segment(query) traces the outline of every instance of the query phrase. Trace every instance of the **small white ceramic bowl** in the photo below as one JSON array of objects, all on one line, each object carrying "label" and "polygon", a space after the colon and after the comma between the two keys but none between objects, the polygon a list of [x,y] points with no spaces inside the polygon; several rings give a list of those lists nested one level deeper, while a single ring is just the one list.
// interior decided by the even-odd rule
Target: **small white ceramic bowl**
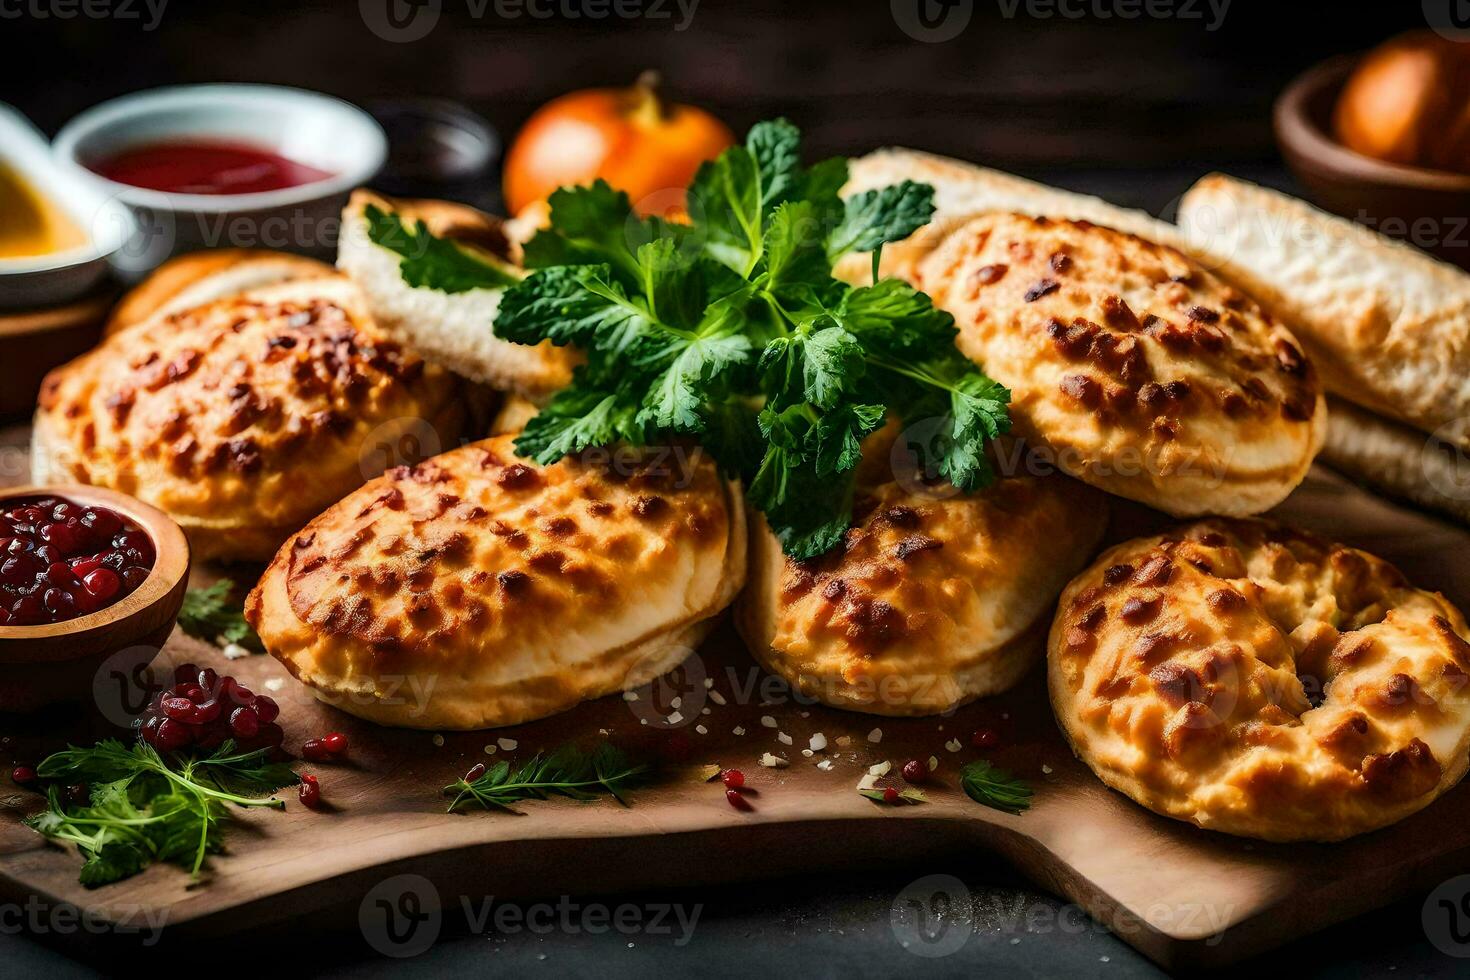
[{"label": "small white ceramic bowl", "polygon": [[[341,209],[350,190],[371,180],[386,160],[387,142],[381,127],[367,113],[339,99],[317,93],[269,85],[221,84],[162,88],[131,94],[97,105],[74,118],[57,134],[54,151],[64,170],[90,181],[133,210],[140,232],[115,256],[114,267],[126,278],[137,278],[174,254],[212,247],[268,248],[329,257],[334,253]],[[234,195],[176,194],[135,187],[104,179],[88,167],[127,147],[176,139],[217,139],[252,144],[331,174],[327,178],[280,190]]]},{"label": "small white ceramic bowl", "polygon": [[118,252],[136,231],[132,214],[124,205],[109,198],[94,182],[56,167],[48,140],[20,112],[0,103],[0,161],[77,223],[89,239],[81,246],[35,257],[0,258],[0,309],[27,309],[60,305],[88,293],[107,272],[109,257]]}]

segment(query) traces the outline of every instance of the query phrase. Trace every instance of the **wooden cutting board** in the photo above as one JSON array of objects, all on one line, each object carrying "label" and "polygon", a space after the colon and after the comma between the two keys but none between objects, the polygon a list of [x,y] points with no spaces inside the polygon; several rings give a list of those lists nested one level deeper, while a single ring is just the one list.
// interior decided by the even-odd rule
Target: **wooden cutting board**
[{"label": "wooden cutting board", "polygon": [[[247,812],[228,837],[229,854],[211,860],[209,880],[195,887],[174,867],[155,867],[136,878],[89,892],[77,883],[78,858],[19,825],[39,799],[22,792],[0,793],[0,899],[70,903],[112,920],[163,914],[173,933],[222,934],[309,915],[354,921],[386,878],[409,872],[430,879],[447,908],[462,896],[528,897],[703,884],[949,858],[960,868],[978,855],[995,854],[1092,915],[1165,968],[1217,966],[1254,954],[1470,869],[1470,785],[1462,785],[1416,816],[1385,830],[1335,845],[1274,845],[1223,836],[1155,816],[1105,788],[1067,749],[1051,716],[1039,666],[1015,691],[938,718],[885,719],[802,704],[756,667],[730,628],[724,626],[672,679],[641,690],[637,702],[612,696],[543,721],[492,732],[448,734],[377,728],[319,703],[267,656],[227,662],[215,649],[176,632],[158,663],[205,662],[280,700],[289,749],[312,736],[339,729],[351,739],[350,763],[301,768],[318,773],[331,812],[309,812],[292,799],[286,812]],[[607,737],[635,752],[742,768],[752,789],[750,813],[733,810],[718,783],[703,783],[686,768],[632,795],[632,806],[559,800],[526,803],[524,816],[479,812],[448,815],[440,790],[471,765]],[[1320,470],[1278,512],[1284,519],[1369,549],[1399,563],[1411,579],[1470,607],[1470,534],[1381,501]],[[968,741],[980,725],[1000,727],[1005,743],[984,757],[1033,781],[1036,805],[1019,817],[974,805],[956,786],[959,768],[982,755]],[[0,721],[0,764],[35,760],[65,743],[125,733],[104,719],[79,713]],[[857,795],[854,787],[871,763],[931,757],[941,760],[925,806],[883,807]],[[1159,525],[1158,516],[1120,507],[1110,537],[1125,538]],[[767,750],[791,758],[789,769],[762,768],[757,760]],[[829,747],[808,759],[799,752],[820,731]],[[686,725],[664,727],[674,696]],[[484,752],[501,737],[516,740],[515,749]]]}]

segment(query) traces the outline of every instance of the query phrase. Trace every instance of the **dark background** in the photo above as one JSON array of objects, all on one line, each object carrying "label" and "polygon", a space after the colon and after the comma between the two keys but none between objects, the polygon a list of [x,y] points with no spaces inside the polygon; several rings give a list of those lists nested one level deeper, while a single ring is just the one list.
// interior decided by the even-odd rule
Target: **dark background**
[{"label": "dark background", "polygon": [[[219,81],[271,82],[323,90],[362,104],[386,97],[429,96],[459,99],[508,135],[543,101],[573,88],[628,83],[647,67],[659,68],[678,99],[711,108],[738,132],[758,119],[784,113],[806,130],[811,155],[854,154],[881,145],[906,145],[963,157],[1162,211],[1202,173],[1218,168],[1290,188],[1273,143],[1269,119],[1271,101],[1292,76],[1326,56],[1365,48],[1400,30],[1425,26],[1419,0],[1351,4],[1234,0],[1213,32],[1207,3],[1195,3],[1200,19],[1032,17],[1025,2],[1008,18],[1009,0],[973,0],[973,18],[958,38],[941,43],[918,42],[900,28],[887,0],[828,3],[769,0],[701,0],[686,31],[674,30],[683,16],[670,0],[667,19],[608,19],[469,16],[467,0],[443,0],[443,15],[430,35],[413,43],[389,43],[370,32],[356,2],[168,2],[156,31],[139,20],[10,16],[38,0],[0,0],[0,97],[15,104],[51,133],[76,112],[108,97],[162,84]],[[606,978],[654,973],[844,975],[876,973],[1150,976],[1157,972],[1118,939],[1095,927],[1035,934],[1013,910],[1027,906],[1058,914],[1059,904],[980,855],[956,856],[952,866],[867,875],[857,854],[851,876],[636,898],[704,904],[695,940],[683,949],[657,937],[475,936],[453,929],[434,951],[405,963],[376,958],[354,933],[319,933],[309,923],[294,937],[228,939],[202,963],[165,943],[144,955],[157,967],[365,973],[537,972]],[[1465,963],[1439,954],[1423,937],[1419,897],[1298,943],[1249,970],[1303,975],[1465,975]],[[971,886],[977,909],[977,932],[960,952],[943,959],[920,959],[902,950],[889,927],[889,906],[906,883],[934,871],[959,875]],[[84,949],[77,941],[0,935],[3,975],[81,976],[117,968],[121,954]],[[489,201],[495,184],[489,179],[468,196]]]}]

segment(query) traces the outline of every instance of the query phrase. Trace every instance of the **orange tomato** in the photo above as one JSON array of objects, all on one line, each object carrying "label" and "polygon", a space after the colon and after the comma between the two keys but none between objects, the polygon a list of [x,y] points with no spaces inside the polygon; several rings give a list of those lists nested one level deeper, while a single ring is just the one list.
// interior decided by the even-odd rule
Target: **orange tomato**
[{"label": "orange tomato", "polygon": [[628,193],[639,213],[667,215],[682,210],[684,191],[701,163],[713,158],[735,141],[732,133],[722,122],[700,108],[663,102],[657,91],[658,74],[646,71],[632,88],[582,90],[555,99],[533,114],[516,138],[505,160],[504,192],[508,213],[516,215],[562,186],[585,184],[598,177]]}]

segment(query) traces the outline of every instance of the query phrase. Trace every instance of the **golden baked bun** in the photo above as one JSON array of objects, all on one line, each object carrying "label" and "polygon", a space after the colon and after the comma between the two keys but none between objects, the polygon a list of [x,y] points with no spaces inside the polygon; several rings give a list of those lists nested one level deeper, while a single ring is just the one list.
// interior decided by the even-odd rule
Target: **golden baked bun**
[{"label": "golden baked bun", "polygon": [[1264,521],[1215,519],[1113,548],[1066,588],[1049,639],[1049,682],[1054,711],[1075,752],[1103,781],[1151,810],[1213,830],[1276,841],[1341,839],[1392,823],[1430,803],[1464,775],[1470,744],[1470,649],[1464,617],[1440,595],[1412,588],[1394,567],[1371,555]]},{"label": "golden baked bun", "polygon": [[516,456],[511,435],[467,445],[414,466],[392,469],[329,508],[283,546],[246,602],[246,615],[269,651],[322,699],[348,712],[387,726],[464,730],[517,724],[567,709],[584,700],[640,686],[681,663],[744,582],[746,531],[737,488],[721,479],[711,458],[699,451],[646,450],[572,457],[544,467]]},{"label": "golden baked bun", "polygon": [[185,311],[159,316],[110,336],[97,348],[50,373],[43,385],[34,427],[37,478],[88,483],[130,493],[164,510],[185,529],[196,557],[266,561],[286,538],[327,506],[391,463],[402,442],[455,444],[463,415],[458,380],[387,339],[372,323],[353,284],[335,274],[332,278],[289,283],[218,300]]},{"label": "golden baked bun", "polygon": [[855,524],[840,547],[822,558],[797,563],[787,558],[762,517],[753,514],[750,581],[737,606],[738,629],[758,660],[801,692],[831,706],[883,715],[938,714],[966,701],[1006,690],[1040,657],[1055,600],[1066,580],[1091,557],[1107,523],[1104,496],[1064,476],[1006,478],[979,493],[947,496],[902,480],[859,489]]},{"label": "golden baked bun", "polygon": [[581,360],[578,352],[546,342],[531,347],[497,338],[492,329],[502,293],[500,289],[476,289],[454,295],[436,289],[411,287],[401,278],[401,256],[370,241],[365,212],[369,204],[396,214],[409,229],[421,220],[432,234],[504,257],[515,258],[515,250],[499,221],[465,205],[429,200],[394,200],[362,190],[355,191],[344,211],[337,266],[361,286],[375,320],[393,336],[421,354],[474,381],[544,402],[552,393],[570,383],[572,368]]},{"label": "golden baked bun", "polygon": [[959,347],[1012,392],[1011,412],[1017,434],[1050,450],[1059,469],[1102,489],[1177,515],[1258,513],[1276,504],[1302,481],[1325,435],[1327,409],[1313,368],[1290,333],[1247,297],[1172,248],[1089,223],[990,213],[965,224],[916,265],[910,278],[956,318]]},{"label": "golden baked bun", "polygon": [[113,308],[103,331],[109,335],[162,313],[176,312],[217,299],[283,282],[333,276],[333,266],[307,257],[269,250],[229,248],[199,251],[174,257],[163,263],[122,297]]}]

